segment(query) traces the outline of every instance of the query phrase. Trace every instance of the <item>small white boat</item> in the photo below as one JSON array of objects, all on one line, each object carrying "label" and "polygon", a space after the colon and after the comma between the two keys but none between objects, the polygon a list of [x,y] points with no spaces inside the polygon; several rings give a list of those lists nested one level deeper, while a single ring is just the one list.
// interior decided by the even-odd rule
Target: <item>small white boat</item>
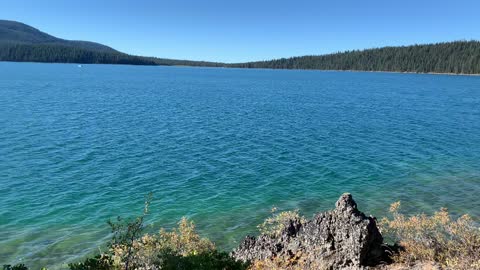
[{"label": "small white boat", "polygon": [[83,66],[79,64],[78,67],[81,68]]}]

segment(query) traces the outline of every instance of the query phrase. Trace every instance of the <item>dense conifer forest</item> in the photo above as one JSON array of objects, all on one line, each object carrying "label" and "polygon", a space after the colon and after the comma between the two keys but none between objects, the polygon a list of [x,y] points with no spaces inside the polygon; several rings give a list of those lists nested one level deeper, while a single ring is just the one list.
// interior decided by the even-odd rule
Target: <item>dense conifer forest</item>
[{"label": "dense conifer forest", "polygon": [[28,25],[14,21],[0,20],[0,61],[29,62],[77,63],[88,64],[119,64],[142,65],[176,65],[199,66],[223,66],[223,64],[199,61],[178,60],[149,57],[135,56],[126,54],[104,45],[97,43],[85,41],[65,40],[50,35]]},{"label": "dense conifer forest", "polygon": [[412,72],[428,73],[480,74],[480,41],[459,41],[421,45],[376,48],[372,49],[341,52],[318,56],[314,55],[253,62],[231,64],[199,61],[179,60],[128,55],[101,44],[91,42],[66,40],[54,37],[22,23],[11,21],[0,20],[0,61],[35,62],[118,64],[145,65],[172,65],[251,68],[292,69],[339,70]]},{"label": "dense conifer forest", "polygon": [[0,44],[0,61],[27,62],[69,63],[94,64],[118,64],[141,65],[170,65],[199,66],[223,66],[223,64],[217,63],[197,61],[182,60],[164,59],[160,58],[135,56],[115,51],[99,51],[72,46],[53,44]]},{"label": "dense conifer forest", "polygon": [[430,73],[447,73],[480,74],[480,41],[457,41],[452,42],[422,45],[376,48],[378,49],[357,50],[318,56],[305,56],[279,59],[275,60],[233,64],[234,67],[249,68],[295,69],[339,70],[383,71]]},{"label": "dense conifer forest", "polygon": [[116,52],[104,52],[91,50],[75,47],[62,45],[40,44],[30,45],[32,44],[13,44],[9,45],[3,44],[0,47],[0,59],[3,61],[30,62],[45,62],[68,63],[93,63],[116,64],[154,65],[155,63],[149,60]]}]

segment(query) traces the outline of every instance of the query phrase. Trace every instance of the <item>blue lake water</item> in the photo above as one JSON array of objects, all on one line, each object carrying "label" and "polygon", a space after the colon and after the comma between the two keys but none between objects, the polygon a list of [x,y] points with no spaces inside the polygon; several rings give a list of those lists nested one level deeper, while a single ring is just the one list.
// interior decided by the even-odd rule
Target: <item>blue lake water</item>
[{"label": "blue lake water", "polygon": [[275,205],[281,210],[298,209],[309,218],[315,212],[332,208],[340,193],[351,192],[363,211],[379,216],[385,215],[391,202],[401,200],[406,212],[431,212],[440,207],[448,207],[453,214],[469,213],[477,218],[480,213],[480,77],[379,73],[228,69],[206,68],[92,65],[12,63],[0,63],[0,264],[24,262],[33,267],[47,266],[60,267],[59,262],[67,262],[98,249],[108,238],[109,229],[105,221],[120,215],[125,217],[141,214],[144,195],[151,191],[155,195],[148,220],[154,228],[173,226],[184,215],[195,221],[201,234],[212,239],[223,249],[231,249],[248,233],[252,233]]}]

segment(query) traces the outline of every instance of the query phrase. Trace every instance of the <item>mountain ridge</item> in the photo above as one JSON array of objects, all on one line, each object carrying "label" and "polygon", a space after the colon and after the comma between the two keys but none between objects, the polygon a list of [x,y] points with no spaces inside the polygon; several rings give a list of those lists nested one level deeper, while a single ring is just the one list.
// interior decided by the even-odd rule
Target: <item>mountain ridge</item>
[{"label": "mountain ridge", "polygon": [[95,42],[76,40],[69,40],[58,38],[26,24],[20,22],[5,20],[0,20],[0,43],[10,43],[33,44],[56,44],[66,46],[71,46],[98,51],[111,52],[118,52],[118,51],[108,46]]},{"label": "mountain ridge", "polygon": [[98,43],[88,41],[68,40],[52,36],[24,23],[7,20],[0,20],[0,61],[25,62],[67,63],[96,64],[118,64],[141,65],[177,65],[200,66],[219,66],[218,63],[199,61],[180,60],[130,55],[116,50],[108,46]]}]

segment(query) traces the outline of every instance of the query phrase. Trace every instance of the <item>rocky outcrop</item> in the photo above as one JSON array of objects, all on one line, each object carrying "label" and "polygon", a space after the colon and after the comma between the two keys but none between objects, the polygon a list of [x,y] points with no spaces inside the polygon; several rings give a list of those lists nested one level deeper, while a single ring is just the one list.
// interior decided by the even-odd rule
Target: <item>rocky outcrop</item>
[{"label": "rocky outcrop", "polygon": [[357,205],[350,194],[343,194],[336,203],[335,209],[331,211],[317,214],[312,220],[304,222],[297,220],[288,220],[285,225],[285,229],[275,236],[261,235],[257,238],[249,236],[230,254],[238,260],[247,261],[274,259],[285,261],[294,261],[304,269],[359,269],[365,266],[375,265],[380,261],[383,254],[382,247],[383,238],[378,229],[374,217],[368,217],[357,209]]}]

